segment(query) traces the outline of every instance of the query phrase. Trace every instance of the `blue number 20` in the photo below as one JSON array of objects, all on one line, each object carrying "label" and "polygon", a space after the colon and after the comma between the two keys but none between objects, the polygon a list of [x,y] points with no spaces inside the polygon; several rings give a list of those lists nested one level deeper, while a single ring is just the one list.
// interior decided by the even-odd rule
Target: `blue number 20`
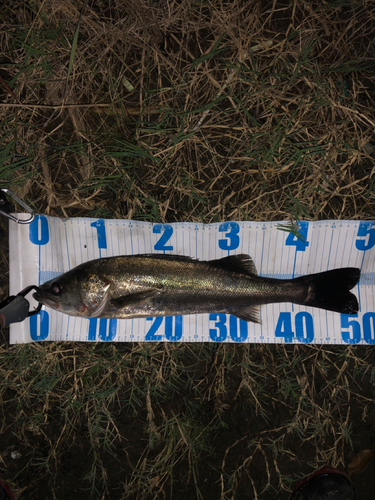
[{"label": "blue number 20", "polygon": [[165,337],[170,341],[178,341],[181,339],[183,331],[183,323],[182,316],[178,315],[178,316],[157,317],[155,319],[151,317],[146,319],[153,322],[147,333],[144,341],[162,341],[163,333],[157,333],[159,328],[165,319]]}]

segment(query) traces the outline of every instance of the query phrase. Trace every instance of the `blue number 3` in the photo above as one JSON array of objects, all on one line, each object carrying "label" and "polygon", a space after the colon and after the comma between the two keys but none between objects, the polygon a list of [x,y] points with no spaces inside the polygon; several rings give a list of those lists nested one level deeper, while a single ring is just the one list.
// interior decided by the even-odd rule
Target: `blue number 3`
[{"label": "blue number 3", "polygon": [[234,250],[239,247],[240,241],[238,234],[240,230],[238,223],[234,222],[226,222],[219,225],[219,232],[226,232],[225,239],[220,239],[218,243],[220,249],[229,251],[230,250]]}]

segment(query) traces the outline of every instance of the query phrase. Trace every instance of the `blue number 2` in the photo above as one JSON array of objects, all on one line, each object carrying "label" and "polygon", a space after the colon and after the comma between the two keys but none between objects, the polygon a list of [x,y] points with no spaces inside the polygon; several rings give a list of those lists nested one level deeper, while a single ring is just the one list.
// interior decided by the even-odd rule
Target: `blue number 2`
[{"label": "blue number 2", "polygon": [[167,224],[157,224],[153,226],[153,233],[156,234],[161,234],[162,232],[162,235],[154,246],[154,249],[164,251],[173,250],[173,246],[171,245],[166,245],[173,233],[173,229],[171,225]]}]

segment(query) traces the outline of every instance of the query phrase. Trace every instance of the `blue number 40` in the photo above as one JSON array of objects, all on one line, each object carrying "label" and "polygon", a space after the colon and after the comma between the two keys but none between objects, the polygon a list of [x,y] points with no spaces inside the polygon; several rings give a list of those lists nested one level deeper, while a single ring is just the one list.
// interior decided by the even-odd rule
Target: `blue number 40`
[{"label": "blue number 40", "polygon": [[[301,311],[295,315],[294,321],[295,323],[295,333],[298,341],[302,343],[309,343],[313,341],[314,337],[314,332],[313,319],[310,313]],[[281,312],[275,330],[275,337],[283,337],[286,344],[292,342],[294,336],[294,332],[292,326],[292,318],[290,312]]]}]

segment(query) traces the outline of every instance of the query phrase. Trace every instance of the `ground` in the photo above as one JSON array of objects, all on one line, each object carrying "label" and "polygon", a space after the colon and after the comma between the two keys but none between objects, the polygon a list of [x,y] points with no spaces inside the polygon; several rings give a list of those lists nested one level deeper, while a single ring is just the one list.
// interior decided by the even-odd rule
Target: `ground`
[{"label": "ground", "polygon": [[[350,219],[372,220],[374,212],[374,1],[307,2],[151,0],[56,1],[28,2],[13,0],[1,12],[0,103],[1,122],[0,187],[10,187],[37,212],[60,217],[83,216],[145,220],[153,222],[248,220],[284,220],[294,232],[298,220]],[[356,452],[375,449],[374,375],[375,361],[372,346],[181,344],[159,343],[38,343],[10,347],[6,328],[0,345],[0,472],[12,485],[19,499],[93,498],[98,499],[288,499],[293,483],[325,464],[346,470]],[[375,461],[370,460],[367,468],[352,476],[362,500],[372,500]],[[9,262],[7,220],[1,218],[1,298],[7,296]]]}]

